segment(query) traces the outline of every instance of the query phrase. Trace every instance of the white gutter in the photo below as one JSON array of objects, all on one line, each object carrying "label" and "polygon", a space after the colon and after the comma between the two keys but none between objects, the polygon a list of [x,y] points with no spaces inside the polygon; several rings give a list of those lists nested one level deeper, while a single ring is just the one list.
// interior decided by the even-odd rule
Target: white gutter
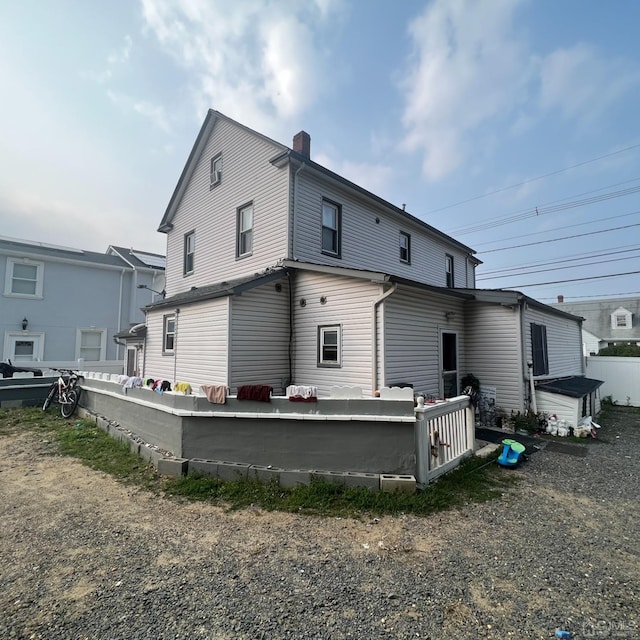
[{"label": "white gutter", "polygon": [[373,302],[372,309],[372,388],[372,394],[378,388],[377,385],[378,380],[377,373],[378,360],[377,355],[377,349],[378,345],[377,338],[377,310],[380,304],[397,290],[397,284],[394,283],[390,289],[385,292],[377,299]]}]

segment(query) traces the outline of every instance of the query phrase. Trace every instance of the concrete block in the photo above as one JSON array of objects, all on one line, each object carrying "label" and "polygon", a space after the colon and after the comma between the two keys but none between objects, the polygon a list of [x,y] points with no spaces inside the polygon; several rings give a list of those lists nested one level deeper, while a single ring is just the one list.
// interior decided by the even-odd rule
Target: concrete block
[{"label": "concrete block", "polygon": [[247,478],[250,465],[246,463],[241,463],[221,461],[217,466],[219,478],[224,481],[236,481]]},{"label": "concrete block", "polygon": [[347,472],[344,474],[345,486],[350,487],[357,487],[369,489],[370,491],[377,492],[380,490],[380,475],[378,474],[362,472]]},{"label": "concrete block", "polygon": [[280,473],[284,470],[278,467],[258,465],[250,465],[248,472],[248,478],[251,480],[256,480],[264,484],[268,484],[274,480],[279,483]]},{"label": "concrete block", "polygon": [[479,457],[488,457],[498,450],[501,446],[500,444],[492,443],[488,443],[476,451],[475,455]]},{"label": "concrete block", "polygon": [[140,443],[137,441],[131,438],[127,438],[130,450],[130,451],[136,455],[140,455]]},{"label": "concrete block", "polygon": [[325,482],[330,484],[345,485],[345,473],[343,472],[320,470],[312,470],[311,475],[312,481],[320,481]]},{"label": "concrete block", "polygon": [[190,474],[200,474],[212,477],[218,477],[218,465],[221,461],[196,458],[189,459],[188,472]]},{"label": "concrete block", "polygon": [[415,493],[416,489],[416,481],[415,476],[411,475],[380,474],[380,491],[391,493],[397,490],[398,491],[409,493]]},{"label": "concrete block", "polygon": [[165,456],[162,453],[151,447],[146,445],[141,445],[140,447],[139,454],[142,459],[147,461],[151,463],[157,468],[157,461]]},{"label": "concrete block", "polygon": [[157,468],[158,474],[173,477],[180,477],[186,474],[188,462],[185,458],[164,458],[164,457],[158,460]]},{"label": "concrete block", "polygon": [[293,470],[282,470],[280,473],[279,483],[282,488],[293,488],[299,485],[309,485],[311,482],[312,471],[292,469]]}]

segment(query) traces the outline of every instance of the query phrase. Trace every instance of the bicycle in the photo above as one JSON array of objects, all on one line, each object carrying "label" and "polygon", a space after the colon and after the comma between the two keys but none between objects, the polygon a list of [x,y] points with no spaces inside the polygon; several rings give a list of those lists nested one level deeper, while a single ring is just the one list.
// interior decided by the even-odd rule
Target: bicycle
[{"label": "bicycle", "polygon": [[64,418],[68,418],[72,416],[78,405],[81,389],[77,386],[83,376],[73,370],[65,369],[52,369],[59,372],[58,380],[52,383],[42,408],[45,412],[53,402],[60,404],[61,414]]}]

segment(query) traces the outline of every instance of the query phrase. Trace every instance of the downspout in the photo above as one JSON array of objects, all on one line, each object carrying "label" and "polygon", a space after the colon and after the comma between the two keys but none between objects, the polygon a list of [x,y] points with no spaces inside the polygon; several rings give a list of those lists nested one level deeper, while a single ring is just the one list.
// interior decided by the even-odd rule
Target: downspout
[{"label": "downspout", "polygon": [[378,382],[377,371],[378,362],[377,353],[378,342],[377,341],[377,310],[380,304],[397,290],[397,284],[394,283],[390,289],[385,292],[377,299],[373,302],[372,309],[372,389],[372,393],[376,392]]},{"label": "downspout", "polygon": [[[146,361],[147,347],[146,343],[147,337],[145,331],[145,335],[143,339],[143,352],[142,373],[142,377],[144,377],[146,373]],[[145,309],[145,325],[148,326],[147,322],[148,320],[148,313]]]},{"label": "downspout", "polygon": [[297,242],[297,220],[296,211],[298,184],[298,174],[306,167],[306,163],[303,162],[294,174],[294,185],[293,196],[292,215],[293,219],[292,230],[291,251],[289,252],[293,260],[297,260],[296,252]]},{"label": "downspout", "polygon": [[[122,329],[121,318],[122,320],[122,308],[123,286],[123,282],[125,271],[125,269],[122,269],[121,272],[119,290],[118,318],[117,324],[118,328],[117,333],[120,333]],[[116,342],[116,360],[120,360],[120,350],[119,343]]]},{"label": "downspout", "polygon": [[535,393],[535,388],[533,372],[533,362],[529,359],[526,348],[525,316],[525,312],[527,307],[526,302],[521,301],[519,308],[520,310],[520,334],[521,350],[522,366],[524,379],[528,384],[530,397],[529,402],[530,407],[534,413],[537,413],[537,407]]},{"label": "downspout", "polygon": [[289,376],[288,385],[293,384],[294,380],[293,359],[294,322],[294,294],[293,287],[296,274],[287,269],[288,284],[289,292],[289,331],[288,354],[288,372]]},{"label": "downspout", "polygon": [[177,381],[177,351],[178,343],[179,323],[179,319],[180,309],[176,307],[175,314],[175,321],[174,344],[174,367],[173,386]]}]

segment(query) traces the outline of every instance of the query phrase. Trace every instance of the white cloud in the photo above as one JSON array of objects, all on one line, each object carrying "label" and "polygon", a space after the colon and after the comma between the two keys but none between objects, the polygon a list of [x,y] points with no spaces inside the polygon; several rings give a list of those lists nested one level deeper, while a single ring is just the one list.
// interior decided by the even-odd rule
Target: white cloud
[{"label": "white cloud", "polygon": [[273,135],[283,120],[293,120],[311,106],[318,98],[324,74],[328,72],[327,53],[323,47],[323,35],[336,28],[335,20],[329,18],[339,16],[341,4],[339,0],[319,0],[303,3],[292,0],[247,0],[231,3],[226,0],[142,0],[143,15],[147,28],[157,39],[161,46],[191,73],[196,106],[201,117],[204,109],[212,107],[248,125]]},{"label": "white cloud", "polygon": [[119,49],[113,51],[107,56],[105,68],[101,71],[93,71],[83,72],[81,75],[90,79],[100,84],[106,83],[112,79],[114,75],[114,70],[120,65],[124,65],[129,61],[133,44],[132,38],[127,34],[122,45]]},{"label": "white cloud", "polygon": [[332,157],[326,154],[321,153],[314,157],[314,161],[360,186],[374,193],[379,194],[387,190],[392,183],[394,177],[394,173],[392,167],[386,165],[378,164],[362,163],[352,162],[348,160],[336,160]]},{"label": "white cloud", "polygon": [[566,118],[580,118],[589,120],[598,116],[630,88],[638,84],[640,77],[636,67],[623,60],[607,60],[594,48],[581,43],[570,48],[559,49],[546,56],[541,63],[540,77],[541,81],[540,106],[544,109],[559,109]]},{"label": "white cloud", "polygon": [[409,31],[415,51],[403,84],[406,102],[403,118],[406,133],[403,146],[409,150],[420,150],[424,154],[423,173],[430,180],[438,180],[462,164],[467,156],[467,136],[484,124],[516,106],[532,72],[523,46],[513,32],[513,16],[520,0],[471,1],[467,0],[436,0],[410,24]]},{"label": "white cloud", "polygon": [[109,90],[106,94],[112,102],[124,112],[133,111],[149,121],[158,128],[168,133],[172,130],[165,110],[162,106],[153,104],[147,101],[143,101],[126,95]]}]

